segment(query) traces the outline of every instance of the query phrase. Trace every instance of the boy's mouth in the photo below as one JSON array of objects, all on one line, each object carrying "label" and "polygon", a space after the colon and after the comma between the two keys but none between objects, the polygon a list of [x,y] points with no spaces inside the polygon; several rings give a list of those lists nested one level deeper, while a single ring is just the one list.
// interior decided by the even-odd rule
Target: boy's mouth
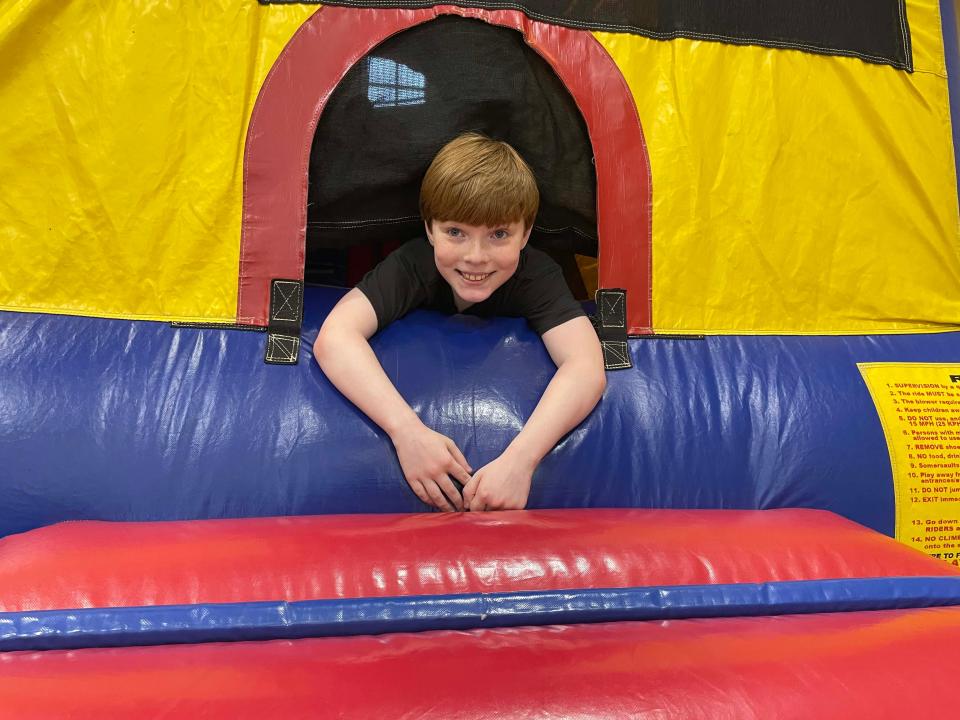
[{"label": "boy's mouth", "polygon": [[464,279],[470,282],[474,283],[478,283],[482,282],[488,278],[489,276],[493,274],[492,272],[486,273],[468,273],[460,270],[456,270]]}]

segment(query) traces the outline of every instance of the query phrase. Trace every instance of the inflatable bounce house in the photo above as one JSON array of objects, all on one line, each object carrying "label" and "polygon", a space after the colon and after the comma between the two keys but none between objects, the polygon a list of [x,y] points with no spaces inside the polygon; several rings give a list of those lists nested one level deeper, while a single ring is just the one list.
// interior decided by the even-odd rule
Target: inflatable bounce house
[{"label": "inflatable bounce house", "polygon": [[[0,18],[0,718],[299,717],[959,718],[960,590],[960,246],[954,118],[960,118],[956,4],[951,0],[496,1],[288,0],[130,1],[5,0]],[[574,294],[591,307],[609,370],[600,405],[539,464],[526,511],[431,514],[406,485],[390,440],[327,381],[310,349],[334,303],[385,254],[422,230],[416,198],[424,168],[444,142],[468,129],[511,142],[534,168],[543,198],[531,242],[557,259]],[[425,424],[455,440],[475,469],[497,457],[523,426],[555,369],[541,341],[522,319],[446,316],[418,309],[370,341],[387,375]]]}]

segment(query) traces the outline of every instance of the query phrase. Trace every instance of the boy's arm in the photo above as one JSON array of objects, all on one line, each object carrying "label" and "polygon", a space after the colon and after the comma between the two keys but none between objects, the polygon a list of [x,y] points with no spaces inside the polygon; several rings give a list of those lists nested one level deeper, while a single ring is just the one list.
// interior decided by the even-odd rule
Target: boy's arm
[{"label": "boy's arm", "polygon": [[606,383],[602,351],[595,331],[587,317],[577,317],[549,330],[542,336],[545,346],[558,369],[523,429],[500,456],[476,472],[464,490],[464,500],[471,510],[521,509],[526,506],[533,472],[541,460],[565,434],[578,425],[596,405],[603,393]]},{"label": "boy's arm", "polygon": [[448,476],[453,476],[465,485],[470,479],[470,468],[465,458],[452,440],[426,427],[390,382],[367,341],[377,330],[378,323],[375,311],[369,300],[360,290],[352,289],[337,304],[326,319],[314,345],[314,354],[322,370],[337,389],[389,435],[396,449],[406,481],[421,500],[442,510],[463,509],[462,497]]}]

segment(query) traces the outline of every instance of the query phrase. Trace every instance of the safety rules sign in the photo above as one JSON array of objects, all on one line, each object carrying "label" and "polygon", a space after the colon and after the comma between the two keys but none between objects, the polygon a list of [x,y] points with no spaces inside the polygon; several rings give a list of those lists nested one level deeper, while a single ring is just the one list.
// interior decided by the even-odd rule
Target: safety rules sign
[{"label": "safety rules sign", "polygon": [[955,565],[960,565],[960,365],[935,363],[862,363],[858,365],[875,403],[884,431],[891,460],[896,506],[895,532],[898,540]]}]

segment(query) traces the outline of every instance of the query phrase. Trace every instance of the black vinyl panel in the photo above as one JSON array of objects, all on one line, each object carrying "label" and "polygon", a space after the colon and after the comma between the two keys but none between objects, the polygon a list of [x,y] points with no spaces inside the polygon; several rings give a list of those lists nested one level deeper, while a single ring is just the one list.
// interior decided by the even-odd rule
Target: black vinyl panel
[{"label": "black vinyl panel", "polygon": [[[507,9],[520,10],[530,18],[581,29],[632,33],[660,39],[681,37],[794,49],[817,53],[858,57],[869,62],[886,64],[909,71],[913,69],[909,28],[904,0],[564,0],[535,0],[505,1],[461,0],[455,5],[496,10]],[[325,0],[324,4],[365,8],[421,8],[450,3],[427,0]],[[263,4],[318,4],[320,0],[259,0]]]}]

